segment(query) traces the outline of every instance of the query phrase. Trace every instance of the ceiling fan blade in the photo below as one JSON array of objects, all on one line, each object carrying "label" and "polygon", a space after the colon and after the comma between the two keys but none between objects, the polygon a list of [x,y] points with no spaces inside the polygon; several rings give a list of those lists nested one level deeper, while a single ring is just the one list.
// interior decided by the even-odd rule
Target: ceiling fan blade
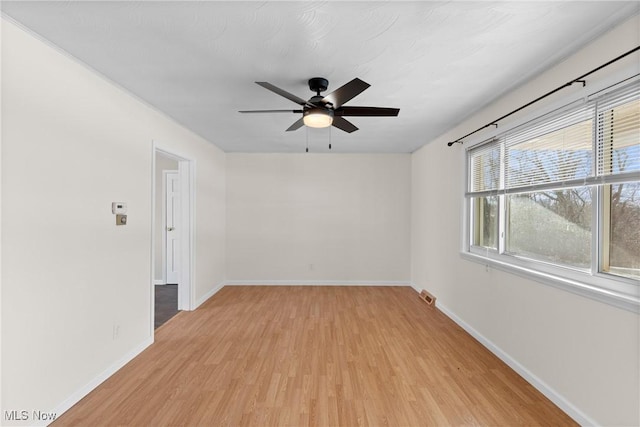
[{"label": "ceiling fan blade", "polygon": [[334,116],[332,124],[332,126],[336,127],[348,133],[351,133],[357,130],[358,130],[358,128],[350,122],[343,118],[338,116]]},{"label": "ceiling fan blade", "polygon": [[301,118],[294,122],[288,129],[287,127],[286,131],[294,131],[298,129],[304,125],[303,118]]},{"label": "ceiling fan blade", "polygon": [[306,105],[307,101],[292,94],[271,84],[267,82],[254,82],[257,84],[273,92],[294,102],[300,105]]},{"label": "ceiling fan blade", "polygon": [[302,113],[303,110],[243,110],[237,112],[241,113]]},{"label": "ceiling fan blade", "polygon": [[400,110],[396,108],[365,107],[359,106],[348,106],[344,107],[341,107],[335,111],[335,116],[368,116],[372,117],[377,116],[377,117],[390,116],[397,116]]},{"label": "ceiling fan blade", "polygon": [[342,86],[323,98],[323,102],[329,102],[333,104],[334,109],[337,109],[345,103],[361,93],[365,90],[371,85],[357,78],[356,78]]}]

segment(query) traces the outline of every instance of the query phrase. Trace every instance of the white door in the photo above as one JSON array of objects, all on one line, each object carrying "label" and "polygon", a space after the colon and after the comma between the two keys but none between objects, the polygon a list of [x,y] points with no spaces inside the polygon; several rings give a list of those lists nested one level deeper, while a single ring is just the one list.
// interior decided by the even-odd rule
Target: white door
[{"label": "white door", "polygon": [[179,228],[180,220],[180,195],[179,191],[180,187],[179,183],[178,172],[165,172],[166,206],[165,204],[166,218],[165,230],[166,236],[166,259],[165,263],[166,273],[166,284],[179,284],[180,259],[180,251],[179,240],[180,232]]}]

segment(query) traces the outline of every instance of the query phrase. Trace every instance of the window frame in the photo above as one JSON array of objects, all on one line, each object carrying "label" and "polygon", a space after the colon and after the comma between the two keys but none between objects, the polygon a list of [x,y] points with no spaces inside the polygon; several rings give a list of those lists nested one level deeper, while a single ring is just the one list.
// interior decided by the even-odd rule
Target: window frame
[{"label": "window frame", "polygon": [[[602,253],[609,250],[605,245],[607,238],[605,205],[607,188],[617,183],[628,182],[640,182],[640,172],[628,172],[615,177],[610,177],[605,181],[594,172],[593,177],[584,180],[582,185],[591,187],[591,260],[589,269],[581,269],[505,252],[508,227],[507,197],[515,191],[507,192],[504,188],[504,142],[499,142],[501,148],[500,189],[483,192],[478,196],[468,196],[470,179],[471,164],[469,152],[496,139],[513,129],[522,127],[529,123],[532,127],[544,116],[556,117],[553,113],[561,114],[572,105],[594,103],[591,97],[596,96],[600,97],[623,87],[640,81],[640,74],[633,74],[630,78],[614,81],[601,81],[599,85],[592,85],[590,94],[586,88],[547,106],[546,110],[539,110],[518,121],[493,132],[472,144],[463,153],[465,175],[463,196],[461,256],[465,259],[519,275],[558,288],[634,312],[640,313],[640,280],[612,274],[604,271],[605,258]],[[499,199],[497,216],[498,240],[497,249],[473,245],[474,239],[474,203],[479,203],[482,197],[488,197],[494,195]],[[596,151],[598,142],[597,135],[598,120],[596,111],[593,126],[592,148]],[[598,168],[597,162],[593,161],[593,168]],[[558,184],[557,188],[566,188]]]}]

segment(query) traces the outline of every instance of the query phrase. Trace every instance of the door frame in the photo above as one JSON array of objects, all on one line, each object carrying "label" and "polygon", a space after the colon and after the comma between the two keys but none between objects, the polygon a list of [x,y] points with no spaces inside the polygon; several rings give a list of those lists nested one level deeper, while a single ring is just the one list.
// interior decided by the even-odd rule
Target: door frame
[{"label": "door frame", "polygon": [[180,268],[178,288],[178,310],[192,311],[195,306],[195,179],[195,161],[188,156],[172,147],[167,146],[153,139],[151,153],[152,157],[151,180],[151,241],[150,320],[150,328],[151,336],[154,337],[155,299],[155,255],[156,239],[155,232],[157,222],[163,220],[156,217],[155,209],[157,197],[164,197],[157,194],[156,183],[156,154],[160,154],[178,161],[178,171],[180,182],[180,224],[181,230],[187,230],[181,234],[180,245]]}]

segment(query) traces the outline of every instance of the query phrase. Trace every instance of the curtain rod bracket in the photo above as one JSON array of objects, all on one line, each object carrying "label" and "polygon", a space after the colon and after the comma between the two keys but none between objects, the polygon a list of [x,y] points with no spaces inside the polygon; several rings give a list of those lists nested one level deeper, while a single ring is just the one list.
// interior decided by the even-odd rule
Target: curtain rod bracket
[{"label": "curtain rod bracket", "polygon": [[582,83],[582,86],[585,87],[586,87],[586,80],[583,80],[580,79],[573,81],[572,84],[575,83]]},{"label": "curtain rod bracket", "polygon": [[455,144],[458,143],[463,144],[463,141],[459,140],[455,140],[457,141],[453,141],[446,144],[450,147]]}]

